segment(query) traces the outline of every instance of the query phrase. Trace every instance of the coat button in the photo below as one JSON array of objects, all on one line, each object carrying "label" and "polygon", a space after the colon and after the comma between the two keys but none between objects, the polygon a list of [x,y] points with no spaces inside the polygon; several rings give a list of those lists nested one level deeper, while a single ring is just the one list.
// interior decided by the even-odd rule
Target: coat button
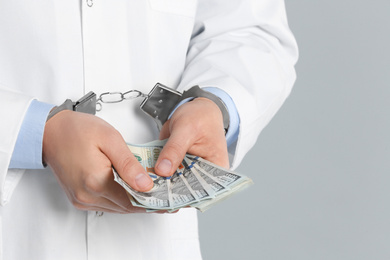
[{"label": "coat button", "polygon": [[93,5],[93,0],[86,0],[87,5],[90,7],[94,6]]},{"label": "coat button", "polygon": [[96,216],[98,217],[102,217],[104,213],[105,212],[97,211],[96,212]]}]

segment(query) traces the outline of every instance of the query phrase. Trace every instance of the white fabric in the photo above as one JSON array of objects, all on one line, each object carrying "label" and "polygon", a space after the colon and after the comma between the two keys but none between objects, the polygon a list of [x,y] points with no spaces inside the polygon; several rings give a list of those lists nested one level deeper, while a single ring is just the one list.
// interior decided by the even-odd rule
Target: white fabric
[{"label": "white fabric", "polygon": [[[76,99],[91,90],[97,93],[109,91],[124,91],[135,88],[147,93],[156,82],[182,90],[196,84],[221,88],[233,98],[240,116],[240,134],[237,143],[229,149],[234,168],[255,142],[258,135],[288,96],[295,78],[294,66],[297,56],[296,44],[287,26],[283,0],[228,0],[165,0],[119,1],[93,0],[93,7],[88,7],[86,1],[72,0],[62,1],[22,0],[18,1],[0,1],[0,136],[0,259],[148,259],[200,259],[196,215],[194,210],[186,209],[177,214],[163,215],[149,214],[119,215],[106,213],[100,217],[93,212],[85,212],[74,209],[59,186],[50,170],[7,170],[20,125],[32,98],[54,104],[60,104],[67,98]],[[153,121],[138,109],[139,100],[112,105],[105,105],[98,115],[116,127],[129,143],[142,143],[156,139],[158,133]]]}]

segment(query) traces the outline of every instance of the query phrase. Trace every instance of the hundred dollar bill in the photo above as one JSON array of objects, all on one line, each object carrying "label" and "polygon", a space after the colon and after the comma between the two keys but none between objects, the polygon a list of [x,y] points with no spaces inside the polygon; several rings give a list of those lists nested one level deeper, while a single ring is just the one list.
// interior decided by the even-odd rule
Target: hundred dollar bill
[{"label": "hundred dollar bill", "polygon": [[171,191],[172,201],[172,208],[180,208],[191,204],[197,201],[194,193],[191,189],[182,178],[182,173],[176,171],[172,176],[170,182],[171,180],[170,193]]},{"label": "hundred dollar bill", "polygon": [[154,180],[154,186],[150,191],[146,192],[140,192],[135,190],[122,179],[119,175],[114,168],[114,180],[120,184],[137,202],[131,200],[133,206],[148,208],[155,209],[168,209],[172,208],[169,190],[170,188],[170,183],[169,179],[163,177],[157,176],[152,177],[153,174],[148,173]]},{"label": "hundred dollar bill", "polygon": [[171,189],[173,201],[174,208],[167,211],[169,212],[173,212],[181,208],[186,206],[190,206],[202,200],[206,199],[211,198],[209,194],[197,179],[191,174],[189,169],[185,169],[183,165],[174,174],[171,179]]},{"label": "hundred dollar bill", "polygon": [[165,141],[152,141],[154,142],[147,143],[142,145],[128,144],[128,147],[133,154],[141,165],[142,165],[146,172],[149,173],[155,174],[154,167],[160,153],[165,143]]},{"label": "hundred dollar bill", "polygon": [[158,140],[142,145],[128,145],[133,154],[148,173],[150,177],[154,180],[154,185],[150,192],[139,192],[133,189],[125,182],[120,177],[118,173],[114,170],[115,179],[128,193],[129,199],[134,206],[145,208],[149,212],[161,210],[165,210],[172,212],[187,206],[195,207],[201,211],[205,211],[216,203],[249,186],[252,182],[248,177],[233,172],[220,167],[199,157],[188,155],[184,158],[183,162],[171,178],[167,178],[156,175],[154,169],[155,164],[162,149],[166,142]]},{"label": "hundred dollar bill", "polygon": [[170,183],[169,178],[162,177],[155,174],[154,167],[160,153],[164,144],[164,141],[155,142],[148,143],[143,145],[133,145],[128,144],[128,146],[131,151],[152,179],[154,183],[153,187],[150,191],[146,192],[141,192],[137,191],[132,188],[125,182],[114,169],[114,180],[118,182],[134,199],[131,199],[132,204],[135,206],[147,208],[158,209],[168,209],[172,208],[172,200],[170,196]]},{"label": "hundred dollar bill", "polygon": [[198,175],[192,171],[187,166],[186,168],[186,164],[185,160],[183,160],[182,165],[182,167],[177,171],[182,173],[181,176],[186,184],[188,185],[195,195],[197,201],[200,201],[206,199],[213,198],[215,195],[215,193],[211,187]]},{"label": "hundred dollar bill", "polygon": [[244,176],[216,165],[201,158],[196,156],[192,156],[188,155],[188,156],[192,161],[190,167],[194,166],[197,170],[202,172],[212,178],[216,180],[222,185],[227,188],[228,188],[234,184],[238,183],[244,180]]},{"label": "hundred dollar bill", "polygon": [[202,173],[212,179],[225,188],[225,190],[218,192],[215,198],[199,202],[190,206],[196,207],[196,208],[203,212],[208,209],[212,206],[221,201],[244,189],[253,184],[253,181],[249,178],[245,176],[226,169],[218,166],[199,157],[189,155],[186,157],[192,161],[188,167],[197,172]]},{"label": "hundred dollar bill", "polygon": [[188,166],[193,163],[189,159],[185,157],[183,161],[183,168],[179,170],[183,171],[183,175],[189,184],[196,194],[198,200],[202,200],[212,198],[214,198],[217,192],[225,189],[225,188],[207,176],[202,173],[197,173],[199,172],[192,170],[194,169]]},{"label": "hundred dollar bill", "polygon": [[216,204],[228,198],[245,189],[254,183],[251,179],[247,179],[249,180],[240,183],[231,188],[228,192],[225,192],[213,199],[202,201],[196,204],[190,205],[193,207],[197,208],[199,211],[204,212]]}]

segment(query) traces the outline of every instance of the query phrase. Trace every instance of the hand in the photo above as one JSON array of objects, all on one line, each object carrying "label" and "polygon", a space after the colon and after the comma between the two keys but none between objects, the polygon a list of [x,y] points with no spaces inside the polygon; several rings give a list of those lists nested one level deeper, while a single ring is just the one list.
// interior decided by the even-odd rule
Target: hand
[{"label": "hand", "polygon": [[163,126],[160,133],[160,139],[164,139],[169,138],[158,159],[155,169],[157,174],[163,176],[169,176],[173,174],[182,161],[186,153],[196,155],[225,168],[229,168],[229,163],[222,113],[216,104],[212,101],[206,98],[197,98],[192,101],[185,103],[176,110],[172,116]]},{"label": "hand", "polygon": [[122,213],[146,212],[141,208],[133,207],[124,189],[114,181],[112,170],[112,164],[120,175],[130,186],[139,191],[149,191],[153,186],[153,182],[143,168],[130,151],[119,132],[103,120],[95,116],[71,111],[62,111],[52,118],[46,123],[43,140],[43,159],[52,169],[60,184],[75,207],[82,210],[91,210]]}]

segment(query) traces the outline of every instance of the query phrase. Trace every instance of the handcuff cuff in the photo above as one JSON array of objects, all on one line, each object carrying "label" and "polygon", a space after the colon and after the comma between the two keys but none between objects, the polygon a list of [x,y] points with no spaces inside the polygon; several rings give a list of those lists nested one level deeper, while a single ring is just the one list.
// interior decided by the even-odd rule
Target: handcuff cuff
[{"label": "handcuff cuff", "polygon": [[159,130],[161,130],[163,124],[168,120],[170,115],[180,102],[188,98],[193,98],[202,97],[210,99],[218,106],[222,113],[223,117],[223,123],[226,135],[229,128],[230,119],[227,107],[221,99],[215,95],[207,91],[203,90],[198,86],[194,86],[182,93],[174,89],[168,87],[158,82],[147,95],[138,90],[131,90],[124,93],[118,92],[107,92],[100,94],[99,99],[95,93],[91,91],[75,102],[67,98],[64,103],[52,109],[47,118],[47,121],[58,113],[64,110],[68,110],[86,113],[94,115],[98,112],[102,110],[103,103],[116,103],[140,97],[144,97],[144,99],[140,105],[140,109],[153,118],[156,123]]}]

